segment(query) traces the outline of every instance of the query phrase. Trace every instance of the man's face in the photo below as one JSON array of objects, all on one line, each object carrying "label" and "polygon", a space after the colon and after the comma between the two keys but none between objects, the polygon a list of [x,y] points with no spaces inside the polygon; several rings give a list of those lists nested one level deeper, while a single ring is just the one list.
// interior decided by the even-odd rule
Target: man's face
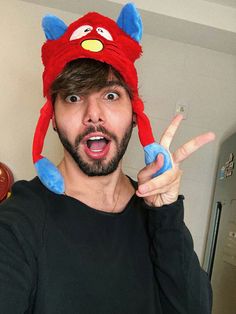
[{"label": "man's face", "polygon": [[65,157],[69,152],[69,155],[82,171],[89,176],[99,176],[109,174],[116,170],[126,150],[132,131],[132,107],[130,98],[126,90],[114,79],[114,81],[108,81],[107,86],[98,91],[93,91],[89,94],[83,95],[76,93],[65,97],[57,96],[55,104],[55,109],[54,124],[56,127],[61,141],[66,151]]}]

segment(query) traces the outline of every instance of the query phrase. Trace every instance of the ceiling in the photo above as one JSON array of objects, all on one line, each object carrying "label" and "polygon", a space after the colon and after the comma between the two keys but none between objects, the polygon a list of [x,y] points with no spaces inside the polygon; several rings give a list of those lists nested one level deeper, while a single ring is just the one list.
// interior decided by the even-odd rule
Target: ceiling
[{"label": "ceiling", "polygon": [[[139,10],[143,20],[144,32],[153,35],[207,48],[210,49],[236,55],[236,0],[167,0],[163,1],[159,0],[135,0],[135,4]],[[123,4],[129,2],[125,0],[66,0],[19,0],[29,2],[74,13],[81,15],[89,11],[97,11],[114,19],[116,19]]]}]

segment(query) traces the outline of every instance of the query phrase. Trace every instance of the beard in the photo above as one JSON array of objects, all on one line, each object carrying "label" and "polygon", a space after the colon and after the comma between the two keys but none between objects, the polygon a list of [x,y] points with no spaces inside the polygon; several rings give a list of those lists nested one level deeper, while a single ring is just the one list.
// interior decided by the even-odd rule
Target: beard
[{"label": "beard", "polygon": [[[126,151],[130,138],[132,134],[133,127],[132,122],[125,132],[123,138],[119,141],[116,135],[108,131],[102,126],[94,127],[90,127],[84,132],[76,137],[74,145],[70,143],[66,136],[62,131],[57,128],[58,135],[62,144],[66,150],[71,156],[80,169],[87,175],[91,177],[94,176],[104,176],[113,173],[117,168]],[[92,160],[91,162],[87,162],[84,160],[79,152],[79,145],[85,136],[94,132],[101,132],[105,135],[109,136],[110,139],[114,141],[116,149],[115,157],[112,157],[110,161],[106,162],[105,158],[97,160]]]}]

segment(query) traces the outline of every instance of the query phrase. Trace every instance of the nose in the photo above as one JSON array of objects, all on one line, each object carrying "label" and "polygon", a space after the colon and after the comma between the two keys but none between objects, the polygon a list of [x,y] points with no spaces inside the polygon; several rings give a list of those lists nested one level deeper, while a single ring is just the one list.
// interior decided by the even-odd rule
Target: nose
[{"label": "nose", "polygon": [[102,107],[98,100],[96,96],[92,95],[88,96],[87,96],[85,100],[85,109],[83,121],[84,125],[95,124],[103,124],[105,120],[104,113],[102,109]]}]

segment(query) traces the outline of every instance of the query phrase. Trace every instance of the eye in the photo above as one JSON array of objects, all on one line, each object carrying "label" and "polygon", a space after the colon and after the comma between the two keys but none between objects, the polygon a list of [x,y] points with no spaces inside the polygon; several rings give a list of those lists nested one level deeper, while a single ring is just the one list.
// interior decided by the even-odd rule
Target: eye
[{"label": "eye", "polygon": [[71,103],[75,103],[80,101],[80,97],[77,95],[70,95],[66,97],[65,100],[66,102]]},{"label": "eye", "polygon": [[98,27],[96,30],[99,35],[100,33],[100,35],[108,40],[112,41],[113,39],[109,31],[101,27]]},{"label": "eye", "polygon": [[110,101],[117,100],[119,98],[119,94],[115,92],[110,92],[105,95],[105,99],[109,100]]},{"label": "eye", "polygon": [[93,27],[89,25],[84,25],[82,26],[81,26],[73,32],[70,38],[70,40],[73,40],[78,39],[84,36],[85,36],[90,33],[93,29]]}]

